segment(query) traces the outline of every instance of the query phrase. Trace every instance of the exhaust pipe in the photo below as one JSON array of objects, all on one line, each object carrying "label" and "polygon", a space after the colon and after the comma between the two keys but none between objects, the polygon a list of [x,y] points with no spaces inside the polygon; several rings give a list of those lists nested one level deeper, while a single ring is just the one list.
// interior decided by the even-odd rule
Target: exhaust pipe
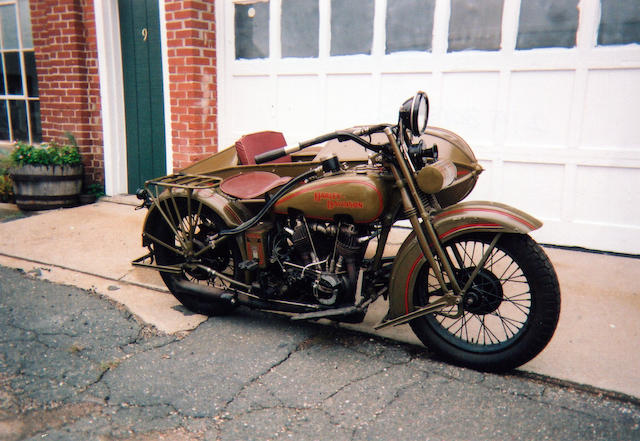
[{"label": "exhaust pipe", "polygon": [[184,280],[174,280],[173,287],[177,293],[187,295],[197,296],[210,301],[227,301],[233,303],[237,302],[233,293],[219,288],[208,285],[202,285]]},{"label": "exhaust pipe", "polygon": [[308,305],[276,300],[268,300],[262,299],[250,294],[239,291],[229,291],[208,285],[194,283],[186,280],[174,280],[173,285],[173,290],[179,294],[198,297],[210,301],[226,301],[233,304],[238,303],[249,308],[294,313],[303,313],[317,311],[317,309]]}]

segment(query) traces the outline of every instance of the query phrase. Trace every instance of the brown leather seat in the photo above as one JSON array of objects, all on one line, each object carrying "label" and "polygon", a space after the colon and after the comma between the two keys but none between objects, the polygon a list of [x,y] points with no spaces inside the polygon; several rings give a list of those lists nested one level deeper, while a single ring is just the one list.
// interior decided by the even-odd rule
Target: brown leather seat
[{"label": "brown leather seat", "polygon": [[251,172],[239,174],[226,179],[220,185],[220,189],[225,193],[231,196],[241,199],[253,199],[266,193],[271,190],[288,182],[292,178],[287,176],[281,177],[271,172],[259,171],[251,171]]},{"label": "brown leather seat", "polygon": [[[255,160],[255,156],[270,150],[286,146],[286,141],[282,133],[270,131],[264,131],[242,136],[235,144],[237,154],[240,165],[247,165],[256,164]],[[286,156],[269,162],[276,163],[291,162],[291,156]]]},{"label": "brown leather seat", "polygon": [[[271,190],[287,183],[291,178],[287,176],[281,177],[273,173],[264,171],[251,171],[233,176],[224,180],[220,185],[220,189],[225,193],[231,196],[241,199],[253,199],[263,195]],[[263,131],[242,136],[235,144],[238,160],[240,165],[249,165],[256,164],[255,160],[255,156],[264,152],[286,146],[286,141],[282,133],[270,131]],[[272,163],[278,163],[291,162],[291,156],[286,156],[269,162]]]}]

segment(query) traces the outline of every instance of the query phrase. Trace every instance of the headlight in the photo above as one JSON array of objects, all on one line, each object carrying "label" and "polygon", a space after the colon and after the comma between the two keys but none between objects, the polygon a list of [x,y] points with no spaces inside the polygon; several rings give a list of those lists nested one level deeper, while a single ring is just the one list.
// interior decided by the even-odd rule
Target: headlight
[{"label": "headlight", "polygon": [[429,108],[428,98],[425,92],[419,91],[414,97],[409,99],[404,102],[400,109],[400,119],[404,127],[409,129],[413,136],[419,136],[423,134],[427,127]]}]

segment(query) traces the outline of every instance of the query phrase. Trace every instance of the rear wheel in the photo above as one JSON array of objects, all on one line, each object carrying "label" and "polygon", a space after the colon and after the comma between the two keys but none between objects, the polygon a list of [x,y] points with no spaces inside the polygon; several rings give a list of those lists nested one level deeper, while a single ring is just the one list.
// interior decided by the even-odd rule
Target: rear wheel
[{"label": "rear wheel", "polygon": [[[415,319],[409,323],[415,333],[425,345],[443,357],[458,364],[482,370],[503,371],[515,368],[534,358],[549,343],[558,322],[560,307],[560,290],[554,269],[540,246],[527,235],[504,234],[499,240],[462,299],[462,316],[455,318],[447,317],[457,313],[457,307],[451,307],[439,312]],[[463,288],[489,248],[495,234],[485,233],[470,233],[455,238],[443,245],[449,257],[459,285]],[[414,306],[419,307],[438,299],[442,294],[432,269],[426,263],[419,271],[413,295]]]},{"label": "rear wheel", "polygon": [[199,252],[207,246],[214,235],[228,226],[213,211],[196,200],[176,199],[174,205],[170,198],[161,205],[166,217],[158,213],[159,218],[156,223],[153,247],[157,264],[161,266],[172,266],[182,268],[180,273],[161,272],[162,279],[170,291],[185,307],[194,312],[207,315],[224,315],[235,309],[235,305],[225,300],[211,301],[194,294],[184,293],[176,288],[176,283],[181,280],[223,288],[229,287],[229,282],[219,277],[212,276],[203,266],[235,279],[238,275],[237,265],[240,260],[240,254],[237,244],[232,237],[213,248],[201,253]]}]

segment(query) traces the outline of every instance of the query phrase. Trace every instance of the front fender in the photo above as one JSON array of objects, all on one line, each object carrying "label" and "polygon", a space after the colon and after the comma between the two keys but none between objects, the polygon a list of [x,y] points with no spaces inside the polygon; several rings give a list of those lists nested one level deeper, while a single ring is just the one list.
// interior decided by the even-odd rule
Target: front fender
[{"label": "front fender", "polygon": [[[433,217],[434,227],[441,243],[468,232],[496,232],[526,234],[541,227],[542,222],[522,211],[504,204],[494,202],[479,201],[459,203],[448,207],[436,213]],[[387,319],[392,319],[408,313],[414,309],[413,302],[413,292],[419,269],[427,262],[418,243],[414,231],[405,240],[401,246],[394,260],[390,281],[389,311]]]}]

